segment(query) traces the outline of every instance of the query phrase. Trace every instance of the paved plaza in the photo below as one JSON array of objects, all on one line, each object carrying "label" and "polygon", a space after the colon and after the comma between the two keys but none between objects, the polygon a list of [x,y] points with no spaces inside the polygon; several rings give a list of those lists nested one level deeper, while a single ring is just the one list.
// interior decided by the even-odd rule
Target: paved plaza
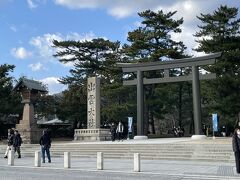
[{"label": "paved plaza", "polygon": [[72,158],[72,167],[69,169],[63,169],[63,158],[53,158],[52,163],[48,163],[42,164],[42,167],[34,167],[34,157],[24,157],[21,159],[15,159],[15,165],[10,167],[7,164],[7,159],[0,159],[0,172],[1,176],[4,180],[17,179],[41,179],[44,177],[50,177],[45,179],[66,179],[67,176],[69,180],[78,178],[83,179],[96,179],[94,178],[103,179],[166,179],[167,176],[169,180],[170,179],[239,179],[240,175],[236,175],[234,164],[228,163],[201,162],[193,161],[187,161],[145,160],[141,160],[141,172],[133,172],[133,160],[115,159],[108,159],[104,161],[104,170],[96,170],[96,159],[90,158]]},{"label": "paved plaza", "polygon": [[[7,180],[17,180],[22,179],[26,180],[31,179],[60,179],[68,180],[83,179],[128,179],[132,180],[137,179],[161,179],[167,179],[171,180],[184,179],[214,179],[219,180],[232,179],[240,179],[240,175],[236,174],[235,164],[231,162],[212,162],[188,160],[141,160],[141,172],[133,172],[133,159],[112,159],[108,158],[104,159],[104,166],[103,170],[97,170],[96,162],[96,158],[87,158],[71,157],[71,169],[64,169],[64,161],[63,157],[57,157],[53,156],[52,163],[46,163],[39,167],[34,167],[34,157],[24,157],[23,155],[22,159],[15,159],[14,166],[8,166],[8,160],[0,157],[0,179]],[[141,141],[106,142],[96,142],[99,144],[117,143],[121,144],[134,143],[138,144],[145,143],[170,143],[181,142],[200,143],[196,141],[193,141],[189,138],[173,138],[171,139],[156,139]],[[92,142],[88,144],[94,143]]]}]

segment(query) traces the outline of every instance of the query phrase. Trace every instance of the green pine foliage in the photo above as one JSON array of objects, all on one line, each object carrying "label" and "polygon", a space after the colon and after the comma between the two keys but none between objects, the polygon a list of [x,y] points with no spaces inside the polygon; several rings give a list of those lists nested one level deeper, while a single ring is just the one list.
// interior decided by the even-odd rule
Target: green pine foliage
[{"label": "green pine foliage", "polygon": [[86,81],[86,77],[97,76],[107,79],[108,75],[107,70],[111,69],[113,62],[113,58],[118,52],[120,44],[119,42],[112,42],[108,40],[105,40],[101,38],[97,38],[99,39],[94,39],[90,41],[59,41],[55,40],[53,41],[54,47],[60,49],[54,56],[58,58],[60,62],[65,63],[74,63],[74,68],[70,70],[71,76],[62,77],[61,82],[64,84],[70,85],[75,84],[83,85]]},{"label": "green pine foliage", "polygon": [[201,14],[198,18],[202,24],[198,26],[200,30],[194,35],[198,38],[199,47],[195,51],[209,53],[222,52],[222,57],[218,59],[215,65],[204,68],[206,70],[217,74],[217,79],[215,80],[203,83],[203,102],[204,102],[209,114],[216,112],[220,115],[220,122],[224,125],[231,124],[233,125],[235,120],[239,121],[240,105],[240,37],[240,19],[237,17],[238,13],[238,9],[234,7],[221,6],[211,14]]},{"label": "green pine foliage", "polygon": [[[62,117],[69,118],[75,122],[77,121],[86,124],[86,101],[84,104],[83,100],[87,101],[86,99],[87,93],[82,89],[86,88],[87,78],[95,75],[101,79],[101,109],[102,123],[106,122],[124,120],[126,116],[132,108],[133,105],[126,100],[129,90],[125,87],[122,86],[122,80],[121,69],[116,67],[116,63],[125,61],[124,58],[121,58],[120,43],[102,39],[103,38],[99,38],[88,41],[53,41],[54,47],[60,49],[54,56],[58,58],[61,63],[74,63],[74,67],[70,71],[70,76],[62,77],[60,82],[69,86],[69,89],[64,94],[64,100],[62,105]],[[81,95],[85,97],[80,100]],[[80,96],[79,91],[82,91]]]},{"label": "green pine foliage", "polygon": [[[176,20],[172,17],[177,13],[176,11],[172,12],[165,13],[162,11],[155,12],[150,10],[147,10],[138,14],[142,20],[141,26],[134,30],[128,33],[128,38],[129,43],[123,46],[123,51],[129,61],[134,62],[147,62],[162,61],[187,57],[184,53],[186,48],[181,41],[177,42],[172,39],[172,35],[176,33],[181,33],[181,26],[183,22],[183,18]],[[183,117],[181,114],[184,110],[178,104],[179,98],[180,96],[180,102],[181,104],[185,96],[181,95],[184,93],[182,86],[186,86],[186,83],[178,83],[178,85],[174,84],[161,84],[145,85],[145,126],[145,133],[155,133],[155,121],[166,121],[163,123],[168,125],[165,127],[171,129],[171,125],[172,126],[182,125],[182,121]],[[144,78],[152,78],[163,77],[163,71],[150,71],[144,73]],[[172,121],[167,122],[166,114],[171,114],[175,108],[174,113],[179,115]],[[180,73],[179,69],[174,69],[170,71],[171,76],[175,76]],[[137,75],[131,73],[129,79],[131,79]],[[172,91],[172,94],[168,93]]]},{"label": "green pine foliage", "polygon": [[183,18],[174,21],[173,17],[176,12],[169,12],[165,14],[163,11],[154,12],[150,10],[145,11],[138,14],[142,20],[140,27],[133,31],[128,33],[128,37],[127,39],[131,45],[125,44],[124,47],[124,52],[128,55],[131,60],[136,60],[139,62],[159,61],[160,60],[178,58],[182,58],[183,53],[186,48],[183,43],[184,42],[179,41],[179,42],[174,41],[171,37],[171,33],[181,33],[180,25],[183,23]]},{"label": "green pine foliage", "polygon": [[10,76],[10,73],[13,72],[13,71],[15,67],[14,65],[13,65],[4,64],[0,65],[0,110],[0,124],[2,123],[6,124],[11,123],[9,124],[16,123],[16,118],[13,122],[9,122],[12,120],[11,115],[17,115],[20,117],[22,113],[21,110],[22,106],[21,105],[21,99],[20,95],[17,94],[12,91],[13,87],[13,81],[14,81],[13,77]]}]

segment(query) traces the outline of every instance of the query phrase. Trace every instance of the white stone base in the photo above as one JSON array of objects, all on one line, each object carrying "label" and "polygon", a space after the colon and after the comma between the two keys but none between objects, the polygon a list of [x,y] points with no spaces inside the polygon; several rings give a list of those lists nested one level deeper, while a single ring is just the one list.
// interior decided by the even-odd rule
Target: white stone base
[{"label": "white stone base", "polygon": [[134,136],[134,140],[145,140],[149,138],[146,136]]},{"label": "white stone base", "polygon": [[111,136],[110,129],[75,129],[74,138],[74,140],[79,141],[106,141],[111,140]]},{"label": "white stone base", "polygon": [[207,138],[206,135],[192,135],[191,139],[196,140],[202,139],[206,139]]}]

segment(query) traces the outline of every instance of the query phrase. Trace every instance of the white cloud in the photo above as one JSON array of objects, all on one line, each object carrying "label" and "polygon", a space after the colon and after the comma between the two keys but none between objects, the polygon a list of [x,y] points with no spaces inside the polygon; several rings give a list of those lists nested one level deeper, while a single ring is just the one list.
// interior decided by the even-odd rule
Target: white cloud
[{"label": "white cloud", "polygon": [[[237,1],[221,0],[210,1],[198,0],[166,0],[124,0],[65,0],[54,0],[55,4],[66,7],[72,9],[103,9],[112,16],[119,18],[123,18],[131,16],[136,16],[138,12],[141,12],[145,10],[150,9],[154,11],[162,10],[166,13],[170,11],[178,11],[174,16],[175,19],[179,19],[183,17],[184,21],[183,26],[184,24],[184,29],[182,33],[183,35],[179,35],[179,40],[182,40],[188,47],[189,51],[196,46],[195,37],[192,36],[196,32],[197,27],[200,23],[196,16],[202,13],[211,13],[215,10],[221,5],[227,4],[228,6],[237,7],[239,6]],[[139,26],[139,22],[134,22],[134,27]]]},{"label": "white cloud", "polygon": [[135,21],[134,24],[135,27],[139,27],[143,26],[141,22],[139,21]]},{"label": "white cloud", "polygon": [[67,7],[71,9],[86,9],[84,8],[93,9],[98,8],[102,9],[106,9],[107,12],[111,15],[118,18],[124,18],[133,15],[137,15],[137,13],[148,9],[157,10],[162,9],[177,10],[184,12],[180,14],[184,15],[185,13],[186,17],[188,17],[193,18],[190,16],[186,16],[190,13],[196,13],[200,11],[199,7],[197,3],[202,1],[198,0],[193,1],[189,0],[183,0],[180,2],[176,0],[160,0],[162,1],[156,0],[133,0],[129,1],[109,0],[55,0],[55,4]]},{"label": "white cloud", "polygon": [[23,47],[18,47],[20,48],[13,48],[11,51],[11,53],[15,58],[20,59],[25,59],[32,56],[32,53],[28,51]]},{"label": "white cloud", "polygon": [[51,46],[53,45],[52,42],[54,40],[62,40],[62,37],[61,39],[60,34],[44,34],[43,36],[39,36],[35,37],[32,38],[29,43],[34,46],[38,55],[43,58],[48,59],[48,58],[51,59],[53,54],[55,52],[53,47]]},{"label": "white cloud", "polygon": [[195,31],[193,28],[184,26],[181,26],[182,32],[183,33],[173,33],[171,34],[171,38],[175,41],[182,41],[187,48],[187,52],[190,56],[192,52],[192,48],[196,46],[197,44],[197,43],[194,38],[193,33],[194,35]]},{"label": "white cloud", "polygon": [[197,19],[196,16],[198,13],[199,15],[202,9],[200,7],[199,9],[198,1],[194,1],[186,0],[184,1],[179,1],[176,3],[170,6],[166,5],[167,6],[162,6],[162,5],[154,9],[157,10],[162,10],[166,13],[170,11],[177,11],[177,13],[173,16],[177,19],[179,19],[183,17],[185,25],[190,23],[191,25]]},{"label": "white cloud", "polygon": [[27,0],[28,7],[31,9],[37,8],[38,6],[36,3],[35,4],[33,0]]},{"label": "white cloud", "polygon": [[68,87],[66,86],[61,84],[58,80],[60,78],[56,77],[48,77],[40,80],[43,84],[47,85],[49,93],[50,94],[55,94],[63,91]]},{"label": "white cloud", "polygon": [[47,69],[43,66],[44,65],[39,62],[35,64],[31,64],[27,67],[31,68],[32,71],[37,71],[44,70]]},{"label": "white cloud", "polygon": [[[36,54],[46,61],[55,62],[55,63],[59,62],[53,57],[53,54],[55,54],[57,50],[56,48],[53,48],[53,40],[63,41],[64,40],[75,40],[77,41],[90,40],[94,38],[95,38],[95,36],[93,32],[90,32],[82,35],[75,32],[73,32],[66,35],[65,36],[60,33],[50,34],[44,34],[43,36],[39,36],[31,38],[30,42],[29,42],[35,49]],[[69,63],[65,64],[62,65],[69,67],[73,65],[73,63]]]},{"label": "white cloud", "polygon": [[14,32],[17,32],[17,29],[15,25],[11,25],[9,28]]},{"label": "white cloud", "polygon": [[54,0],[55,4],[63,6],[72,9],[94,9],[98,8],[100,9],[104,9],[111,15],[118,18],[123,18],[131,15],[135,15],[139,12],[149,9],[153,10],[164,9],[173,11],[177,10],[180,14],[181,17],[184,16],[186,21],[190,21],[194,18],[201,12],[206,12],[210,10],[214,9],[221,4],[227,4],[231,6],[237,6],[237,2],[226,0],[205,1],[201,0],[170,0],[132,0]]},{"label": "white cloud", "polygon": [[130,7],[126,7],[122,8],[121,6],[117,7],[113,7],[110,9],[108,11],[109,14],[118,18],[124,18],[129,16],[133,14],[134,13],[136,12]]},{"label": "white cloud", "polygon": [[123,18],[129,16],[146,9],[151,9],[157,5],[159,4],[159,0],[133,0],[129,1],[109,0],[55,0],[55,4],[67,7],[71,9],[86,9],[84,8],[93,9],[98,8],[102,9],[106,9],[109,14],[115,17],[119,18]]},{"label": "white cloud", "polygon": [[85,41],[85,40],[89,41],[97,37],[95,35],[92,31],[89,32],[81,35],[75,32],[73,32],[67,35],[66,35],[65,39],[63,36],[62,39],[66,40],[70,40]]},{"label": "white cloud", "polygon": [[[55,2],[58,6],[59,5],[65,6],[72,9],[76,9],[91,8],[95,8],[99,7],[100,3],[101,4],[101,0],[55,0]],[[104,1],[102,1],[103,4],[106,4],[106,0]],[[108,0],[107,0],[109,3],[112,1]]]}]

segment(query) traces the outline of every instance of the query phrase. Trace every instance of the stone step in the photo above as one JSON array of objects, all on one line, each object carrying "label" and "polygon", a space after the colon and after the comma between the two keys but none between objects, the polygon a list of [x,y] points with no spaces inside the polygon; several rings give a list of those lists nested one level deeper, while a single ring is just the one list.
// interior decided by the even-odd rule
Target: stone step
[{"label": "stone step", "polygon": [[[206,147],[204,148],[190,147],[192,148],[185,147],[177,148],[161,147],[156,148],[148,147],[101,147],[95,146],[97,147],[70,147],[73,149],[104,149],[109,148],[114,150],[115,149],[127,149],[125,150],[130,149],[144,149],[142,150],[148,149],[157,150],[161,149],[165,149],[169,150],[167,149],[183,150],[195,150],[199,149],[200,150],[217,151],[232,151],[232,149],[230,148],[220,148],[222,147],[214,148],[210,148]],[[69,147],[60,147],[52,146],[52,148],[61,149],[69,149]]]},{"label": "stone step", "polygon": [[[199,158],[199,157],[207,159],[208,158],[213,158],[213,159],[217,158],[226,159],[230,159],[231,157],[232,156],[215,155],[210,155],[212,156],[206,155],[201,155],[183,154],[164,154],[157,154],[145,153],[141,153],[140,152],[141,156],[145,156],[145,157],[149,156],[154,157],[168,157],[168,156],[176,158],[186,157],[191,158]],[[104,153],[104,155],[109,156],[125,156],[129,157],[133,156],[134,153],[112,153],[108,152],[110,153]],[[83,152],[79,153],[81,152],[75,153],[77,152],[71,152],[71,155],[75,156],[80,155],[78,156],[83,155],[96,156],[97,152],[91,152],[93,153],[86,152],[88,153]],[[63,156],[63,152],[52,152],[50,153],[54,156]],[[23,155],[28,156],[34,156],[34,152],[24,152]]]},{"label": "stone step", "polygon": [[[118,149],[120,146],[122,150],[123,149],[127,149],[131,148],[138,149],[149,149],[147,148],[156,149],[193,149],[197,148],[202,149],[221,150],[231,150],[233,149],[229,146],[215,146],[217,147],[209,146],[195,146],[197,145],[189,146],[182,145],[180,146],[172,146],[166,145],[164,144],[159,146],[157,145],[136,145],[115,145],[88,145],[84,144],[83,146],[82,144],[76,145],[72,145],[70,144],[66,146],[56,145],[52,145],[53,148],[70,148],[68,147],[74,148],[78,148],[82,149],[86,148],[90,149],[91,148],[105,148]],[[37,148],[40,146],[38,145],[22,145],[22,148]],[[6,148],[6,146],[2,146],[1,144],[0,148]]]},{"label": "stone step", "polygon": [[[120,148],[124,149],[131,148],[146,148],[157,149],[161,148],[172,149],[193,149],[197,148],[202,149],[210,149],[217,150],[219,149],[230,150],[232,149],[231,145],[227,146],[200,146],[196,145],[188,146],[183,145],[179,146],[171,146],[164,144],[160,145],[137,145],[131,144],[133,145],[127,145],[127,146],[122,144],[116,145],[91,145],[83,144],[85,145],[80,144],[78,145],[74,145],[68,144],[70,145],[65,146],[67,145],[61,146],[63,145],[52,145],[52,147],[59,148],[70,148],[68,147],[75,148]],[[23,145],[20,147],[25,148],[36,148],[40,146],[38,145]],[[0,145],[0,148],[6,148],[6,145]]]},{"label": "stone step", "polygon": [[[143,152],[160,153],[180,153],[178,154],[187,153],[196,153],[200,154],[204,153],[209,154],[233,154],[233,152],[231,151],[219,151],[201,150],[170,150],[164,149],[166,150],[161,149],[157,150],[153,150],[145,149],[147,150],[141,149],[142,150],[136,149],[132,149],[124,150],[120,149],[116,150],[108,149],[74,149],[70,148],[66,149],[57,149],[51,148],[51,151],[60,151],[65,152],[63,151],[81,152],[95,152],[99,151],[110,152],[124,152],[122,153],[129,152]],[[25,149],[21,148],[21,151],[36,151],[41,149],[39,148],[33,149]],[[5,150],[6,149],[2,149],[0,152],[4,152]]]},{"label": "stone step", "polygon": [[[73,157],[79,157],[96,158],[97,152],[103,152],[105,158],[112,158],[119,159],[117,158],[133,159],[133,153],[140,153],[142,158],[151,160],[152,159],[156,160],[160,159],[171,160],[190,160],[205,161],[209,161],[220,162],[218,161],[227,162],[234,162],[234,156],[232,150],[231,144],[199,144],[183,143],[161,144],[124,144],[121,142],[117,143],[105,144],[93,144],[71,143],[53,143],[51,149],[51,153],[53,157],[63,157],[63,152],[67,151],[71,153]],[[35,151],[40,150],[40,146],[37,144],[23,144],[21,148],[22,153],[23,157],[28,156],[33,157]],[[0,153],[4,154],[7,145],[0,145]]]},{"label": "stone step", "polygon": [[[57,150],[66,150],[70,149],[75,150],[103,150],[108,149],[114,151],[127,151],[125,150],[132,151],[173,151],[180,152],[185,151],[192,152],[190,151],[203,152],[214,152],[225,153],[232,152],[232,150],[220,150],[204,149],[187,149],[189,148],[181,149],[176,149],[160,148],[156,149],[144,148],[123,148],[125,149],[121,148],[71,148],[67,147],[69,148],[52,147],[52,149]],[[21,148],[24,149],[26,148]]]}]

